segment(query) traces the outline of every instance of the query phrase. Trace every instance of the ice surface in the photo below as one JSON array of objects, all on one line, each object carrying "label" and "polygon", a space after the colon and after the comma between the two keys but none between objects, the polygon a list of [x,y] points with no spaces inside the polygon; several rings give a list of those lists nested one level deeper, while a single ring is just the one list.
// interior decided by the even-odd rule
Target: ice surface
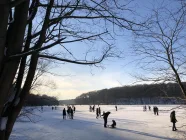
[{"label": "ice surface", "polygon": [[[115,106],[113,105],[105,106],[101,105],[101,111],[110,111],[111,113],[108,118],[108,124],[111,124],[112,119],[116,120],[117,128],[113,129],[103,127],[103,118],[96,119],[96,112],[89,112],[89,106],[76,106],[76,111],[74,115],[74,120],[69,119],[65,120],[62,119],[62,111],[65,106],[60,106],[55,110],[52,111],[51,107],[44,107],[44,111],[42,112],[38,110],[34,112],[36,115],[34,119],[36,123],[32,123],[27,121],[16,121],[13,131],[11,135],[10,140],[175,140],[186,139],[185,132],[185,127],[182,127],[186,122],[185,118],[186,114],[185,110],[181,107],[181,109],[175,109],[178,122],[176,124],[178,131],[172,131],[172,125],[170,122],[170,115],[171,109],[177,107],[175,106],[157,105],[160,111],[159,116],[155,116],[152,111],[143,112],[143,107],[139,105],[137,106],[130,106],[122,105],[118,106],[118,111],[115,111]],[[40,109],[40,107],[37,108]]]}]

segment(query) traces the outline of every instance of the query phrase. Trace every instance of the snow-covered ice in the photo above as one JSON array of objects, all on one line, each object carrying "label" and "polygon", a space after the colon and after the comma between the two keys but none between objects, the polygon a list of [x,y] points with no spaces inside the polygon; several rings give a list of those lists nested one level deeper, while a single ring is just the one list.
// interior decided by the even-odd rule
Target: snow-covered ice
[{"label": "snow-covered ice", "polygon": [[[186,113],[184,109],[176,109],[176,114],[178,122],[176,124],[178,131],[172,131],[172,123],[170,123],[170,113],[172,108],[177,107],[175,106],[157,105],[160,111],[159,116],[155,116],[152,111],[143,112],[143,107],[139,105],[137,106],[130,106],[122,105],[118,106],[118,111],[115,111],[115,106],[111,105],[105,106],[101,105],[101,111],[110,111],[111,113],[108,118],[108,124],[111,124],[112,119],[116,120],[117,128],[113,129],[103,127],[103,118],[96,119],[96,112],[89,112],[89,106],[76,106],[76,110],[73,121],[69,119],[65,120],[62,119],[62,110],[65,106],[58,106],[57,110],[52,111],[51,107],[44,107],[44,111],[40,112],[39,110],[35,110],[34,113],[37,116],[31,116],[35,123],[27,121],[18,121],[16,122],[11,135],[10,140],[175,140],[186,139],[185,131],[185,127],[182,127],[186,121],[185,116]],[[40,109],[40,107],[37,108]]]}]

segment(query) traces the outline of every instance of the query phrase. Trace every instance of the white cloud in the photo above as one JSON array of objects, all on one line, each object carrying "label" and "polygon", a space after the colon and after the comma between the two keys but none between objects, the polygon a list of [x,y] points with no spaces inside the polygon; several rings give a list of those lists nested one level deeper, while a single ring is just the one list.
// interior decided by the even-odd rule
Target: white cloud
[{"label": "white cloud", "polygon": [[56,89],[51,89],[44,87],[40,88],[39,92],[41,93],[39,94],[46,94],[50,96],[55,96],[59,98],[57,99],[72,99],[78,96],[83,93],[85,93],[91,91],[114,87],[121,86],[118,80],[122,82],[125,81],[125,82],[130,79],[125,78],[128,76],[123,77],[125,76],[119,72],[112,72],[106,73],[102,72],[104,73],[99,73],[93,76],[89,73],[83,74],[83,73],[73,77],[57,77],[49,75],[41,78],[43,81],[50,80],[54,81],[56,85]]}]

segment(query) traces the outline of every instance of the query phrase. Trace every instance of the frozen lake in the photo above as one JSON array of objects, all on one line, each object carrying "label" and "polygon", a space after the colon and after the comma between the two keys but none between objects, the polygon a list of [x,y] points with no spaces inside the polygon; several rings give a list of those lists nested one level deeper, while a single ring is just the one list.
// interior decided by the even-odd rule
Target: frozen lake
[{"label": "frozen lake", "polygon": [[[69,119],[65,120],[62,119],[62,111],[65,106],[58,106],[57,110],[52,110],[51,107],[44,107],[44,111],[42,112],[39,111],[40,107],[34,111],[35,116],[31,116],[31,118],[35,123],[30,122],[25,120],[26,121],[16,121],[13,131],[11,135],[10,140],[175,140],[186,139],[185,127],[182,126],[186,123],[186,111],[182,107],[175,109],[178,122],[176,124],[178,131],[172,131],[172,124],[170,121],[170,115],[171,109],[178,106],[171,105],[157,105],[160,111],[158,116],[154,116],[153,111],[149,111],[143,112],[143,105],[130,106],[122,105],[118,105],[118,111],[115,111],[115,105],[100,105],[102,111],[110,111],[111,113],[108,118],[108,124],[111,124],[112,119],[116,120],[117,128],[113,129],[103,127],[103,118],[96,119],[96,112],[89,112],[89,106],[81,106],[76,106],[76,110],[73,120]],[[152,105],[150,109],[152,110]]]}]

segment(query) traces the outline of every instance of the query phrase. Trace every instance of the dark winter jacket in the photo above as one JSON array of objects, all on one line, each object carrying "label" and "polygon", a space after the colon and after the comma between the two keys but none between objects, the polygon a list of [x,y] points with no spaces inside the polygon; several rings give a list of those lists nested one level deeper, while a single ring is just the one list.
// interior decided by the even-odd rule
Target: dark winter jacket
[{"label": "dark winter jacket", "polygon": [[105,112],[107,113],[103,113],[102,117],[103,115],[103,119],[107,119],[109,114],[111,113],[109,112]]},{"label": "dark winter jacket", "polygon": [[113,128],[117,127],[116,126],[116,124],[115,120],[112,120],[113,124],[112,122],[111,126]]},{"label": "dark winter jacket", "polygon": [[99,110],[100,109],[96,108],[96,114],[99,114]]},{"label": "dark winter jacket", "polygon": [[170,120],[172,123],[176,123],[177,122],[175,114],[175,111],[172,111],[170,115]]},{"label": "dark winter jacket", "polygon": [[70,110],[71,116],[73,116],[73,112],[74,113],[72,109]]},{"label": "dark winter jacket", "polygon": [[66,116],[66,111],[64,107],[63,111],[63,115]]},{"label": "dark winter jacket", "polygon": [[101,108],[99,106],[98,111],[98,112],[101,116]]}]

